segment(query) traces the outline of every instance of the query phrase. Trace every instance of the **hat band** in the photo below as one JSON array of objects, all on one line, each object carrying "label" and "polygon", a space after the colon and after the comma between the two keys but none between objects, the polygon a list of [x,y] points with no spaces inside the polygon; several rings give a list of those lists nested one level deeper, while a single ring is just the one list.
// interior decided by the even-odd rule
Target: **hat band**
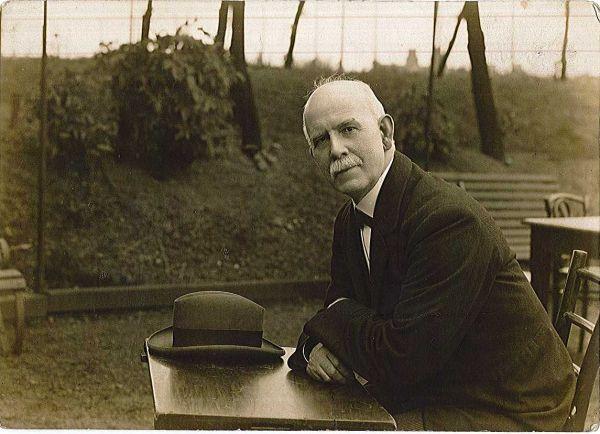
[{"label": "hat band", "polygon": [[232,345],[258,347],[262,347],[262,331],[221,330],[187,329],[185,328],[173,327],[173,346],[178,347],[214,345]]}]

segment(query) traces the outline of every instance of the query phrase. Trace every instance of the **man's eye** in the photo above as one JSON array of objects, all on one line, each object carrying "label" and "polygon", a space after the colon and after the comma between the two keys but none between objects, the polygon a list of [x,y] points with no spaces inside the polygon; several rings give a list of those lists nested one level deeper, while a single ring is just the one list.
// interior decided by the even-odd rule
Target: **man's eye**
[{"label": "man's eye", "polygon": [[325,142],[325,138],[323,137],[318,137],[320,138],[316,138],[313,142],[314,147],[318,147],[324,143]]},{"label": "man's eye", "polygon": [[356,129],[356,127],[352,126],[345,126],[342,130],[343,133],[350,133],[355,131]]}]

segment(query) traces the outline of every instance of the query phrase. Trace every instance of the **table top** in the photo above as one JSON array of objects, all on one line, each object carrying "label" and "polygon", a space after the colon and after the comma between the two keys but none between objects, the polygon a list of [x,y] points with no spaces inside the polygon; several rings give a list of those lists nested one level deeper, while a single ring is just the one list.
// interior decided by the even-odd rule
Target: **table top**
[{"label": "table top", "polygon": [[585,217],[548,218],[526,218],[523,222],[533,227],[541,227],[552,228],[600,234],[600,216],[587,216]]},{"label": "table top", "polygon": [[379,430],[395,430],[395,421],[358,383],[346,385],[327,384],[316,382],[303,373],[291,372],[286,363],[295,348],[285,348],[286,354],[281,361],[272,364],[249,366],[215,364],[208,362],[177,361],[148,355],[148,360],[155,411],[155,429],[248,429],[255,428],[304,429]]}]

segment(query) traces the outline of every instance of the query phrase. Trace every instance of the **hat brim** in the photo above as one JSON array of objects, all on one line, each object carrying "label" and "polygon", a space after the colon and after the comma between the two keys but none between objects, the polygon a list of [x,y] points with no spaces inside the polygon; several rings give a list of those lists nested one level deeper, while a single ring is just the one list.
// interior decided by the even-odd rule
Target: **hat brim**
[{"label": "hat brim", "polygon": [[285,354],[285,350],[278,346],[263,338],[261,347],[240,346],[232,345],[213,345],[199,346],[173,347],[173,327],[168,327],[154,333],[146,339],[147,347],[151,354],[163,357],[180,359],[187,358],[206,360],[261,362],[272,361],[281,357]]}]

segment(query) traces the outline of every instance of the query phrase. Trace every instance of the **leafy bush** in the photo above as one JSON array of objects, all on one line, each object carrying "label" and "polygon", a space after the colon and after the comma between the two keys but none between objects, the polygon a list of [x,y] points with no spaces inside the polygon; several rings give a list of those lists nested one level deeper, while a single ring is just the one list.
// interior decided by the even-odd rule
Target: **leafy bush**
[{"label": "leafy bush", "polygon": [[169,175],[176,169],[189,165],[198,157],[213,155],[225,147],[229,138],[235,132],[231,122],[233,105],[229,95],[230,88],[235,81],[241,79],[231,63],[216,47],[204,43],[189,36],[179,34],[158,36],[156,40],[145,40],[132,45],[125,45],[98,56],[101,67],[112,74],[112,91],[117,105],[118,121],[118,134],[115,149],[117,156],[129,161],[137,161],[149,169],[157,178]]},{"label": "leafy bush", "polygon": [[[398,98],[392,101],[388,109],[395,121],[395,140],[398,148],[411,158],[421,164],[427,159],[427,141],[425,135],[425,129],[427,106],[427,98],[425,89],[414,84],[405,88]],[[442,103],[434,98],[430,123],[430,135],[432,143],[432,158],[444,159],[451,149],[450,139],[454,138],[454,125],[448,118],[446,111]]]},{"label": "leafy bush", "polygon": [[70,169],[81,175],[88,173],[102,152],[111,152],[116,135],[116,118],[114,114],[112,97],[103,77],[97,73],[93,67],[78,73],[67,69],[51,78],[48,88],[48,133],[49,143],[48,156],[49,162],[59,169]]}]

